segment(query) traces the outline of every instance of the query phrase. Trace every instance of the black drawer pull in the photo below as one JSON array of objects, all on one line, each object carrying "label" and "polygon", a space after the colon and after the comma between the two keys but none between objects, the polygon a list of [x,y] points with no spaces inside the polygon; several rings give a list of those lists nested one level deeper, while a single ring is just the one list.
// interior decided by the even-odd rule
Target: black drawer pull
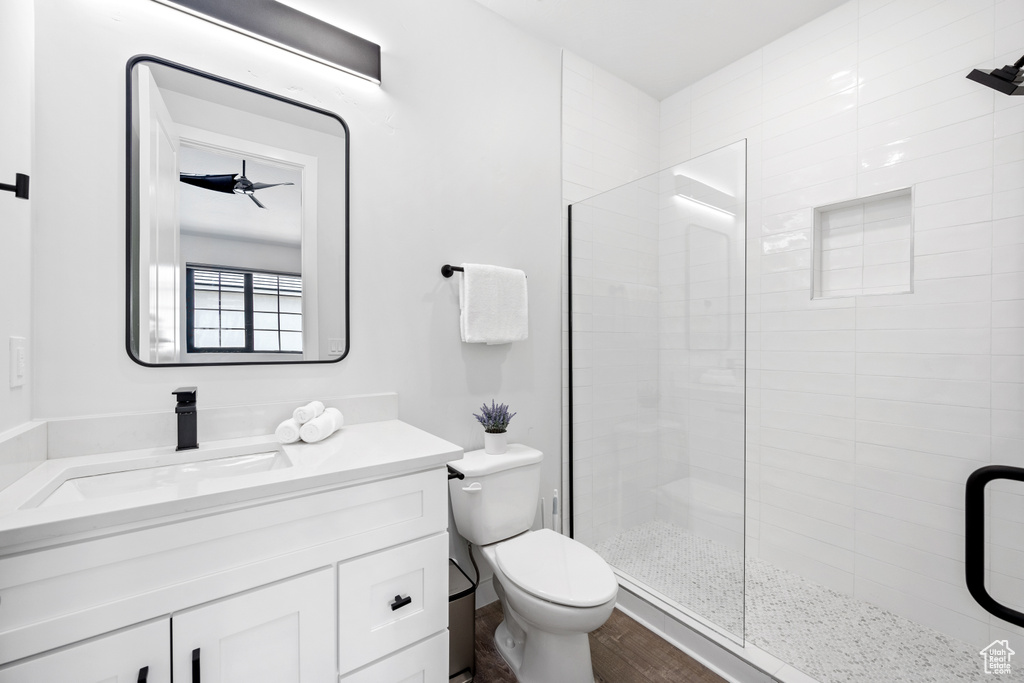
[{"label": "black drawer pull", "polygon": [[200,648],[197,648],[192,651],[192,683],[201,683],[200,678],[201,675],[200,670]]},{"label": "black drawer pull", "polygon": [[404,598],[399,595],[395,595],[394,602],[391,603],[391,607],[392,611],[398,610],[400,608],[411,603],[412,599],[410,595]]},{"label": "black drawer pull", "polygon": [[147,683],[148,677],[148,670],[149,672],[148,666],[140,668],[138,675],[137,683]]}]

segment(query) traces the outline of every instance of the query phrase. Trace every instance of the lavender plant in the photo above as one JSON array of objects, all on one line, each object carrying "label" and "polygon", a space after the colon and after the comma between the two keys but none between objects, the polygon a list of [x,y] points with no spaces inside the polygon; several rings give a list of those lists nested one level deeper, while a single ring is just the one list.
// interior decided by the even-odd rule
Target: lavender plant
[{"label": "lavender plant", "polygon": [[484,428],[485,432],[490,433],[502,433],[506,432],[509,422],[517,413],[509,413],[508,405],[504,404],[495,405],[493,398],[490,408],[484,403],[481,408],[481,414],[474,414],[474,416]]}]

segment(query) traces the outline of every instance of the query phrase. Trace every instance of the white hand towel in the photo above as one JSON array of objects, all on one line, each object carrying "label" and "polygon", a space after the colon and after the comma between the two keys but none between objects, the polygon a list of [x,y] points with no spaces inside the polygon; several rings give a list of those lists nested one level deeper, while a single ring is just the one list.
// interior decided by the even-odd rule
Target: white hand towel
[{"label": "white hand towel", "polygon": [[301,425],[311,420],[320,415],[324,412],[325,408],[324,404],[319,401],[313,401],[308,404],[295,409],[293,413],[293,419]]},{"label": "white hand towel", "polygon": [[460,325],[462,342],[471,343],[503,344],[528,339],[528,303],[526,274],[520,270],[488,265],[462,264],[464,271],[460,281]]},{"label": "white hand towel", "polygon": [[327,408],[321,415],[302,425],[300,432],[301,439],[308,443],[315,443],[323,440],[332,434],[343,426],[344,420],[342,413],[337,408]]},{"label": "white hand towel", "polygon": [[300,438],[300,432],[301,426],[295,419],[289,418],[281,423],[275,430],[275,434],[279,442],[285,444],[296,443]]}]

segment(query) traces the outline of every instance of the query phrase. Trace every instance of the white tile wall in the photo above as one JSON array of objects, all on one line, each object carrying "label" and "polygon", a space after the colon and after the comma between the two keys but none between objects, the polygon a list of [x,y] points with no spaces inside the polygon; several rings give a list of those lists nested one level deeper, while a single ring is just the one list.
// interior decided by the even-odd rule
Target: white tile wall
[{"label": "white tile wall", "polygon": [[[1024,98],[1006,97],[963,78],[969,70],[1011,63],[1024,51],[1024,4],[1018,0],[854,0],[661,102],[660,115],[648,117],[660,137],[661,168],[743,138],[748,141],[747,210],[746,368],[747,551],[982,648],[998,636],[1020,639],[1024,631],[1005,626],[973,604],[962,583],[962,486],[968,472],[987,463],[1024,464],[1024,111]],[[914,187],[914,293],[817,300],[810,299],[812,207]],[[991,581],[1024,605],[1024,565],[1013,532],[1024,538],[1020,495],[1006,499],[1008,535],[990,538],[991,554],[1002,562]],[[572,110],[571,71],[586,76],[587,66],[566,57],[565,143],[583,139],[570,123],[600,115],[624,123],[625,117],[589,96],[586,113]],[[566,198],[581,199],[593,187],[597,164],[567,169]],[[678,421],[684,439],[699,435],[692,420]],[[620,179],[629,180],[627,155],[620,154]],[[679,364],[666,363],[661,375],[683,372]],[[674,333],[663,317],[660,336]]]}]

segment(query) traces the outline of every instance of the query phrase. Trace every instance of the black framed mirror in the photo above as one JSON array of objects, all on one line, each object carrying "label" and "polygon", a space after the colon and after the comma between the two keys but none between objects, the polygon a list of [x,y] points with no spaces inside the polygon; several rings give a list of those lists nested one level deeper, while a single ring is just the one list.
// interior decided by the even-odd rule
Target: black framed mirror
[{"label": "black framed mirror", "polygon": [[349,350],[348,276],[349,254],[348,225],[349,132],[346,123],[333,113],[153,56],[136,56],[127,64],[127,260],[126,345],[130,358],[143,365],[156,366],[338,362]]}]

